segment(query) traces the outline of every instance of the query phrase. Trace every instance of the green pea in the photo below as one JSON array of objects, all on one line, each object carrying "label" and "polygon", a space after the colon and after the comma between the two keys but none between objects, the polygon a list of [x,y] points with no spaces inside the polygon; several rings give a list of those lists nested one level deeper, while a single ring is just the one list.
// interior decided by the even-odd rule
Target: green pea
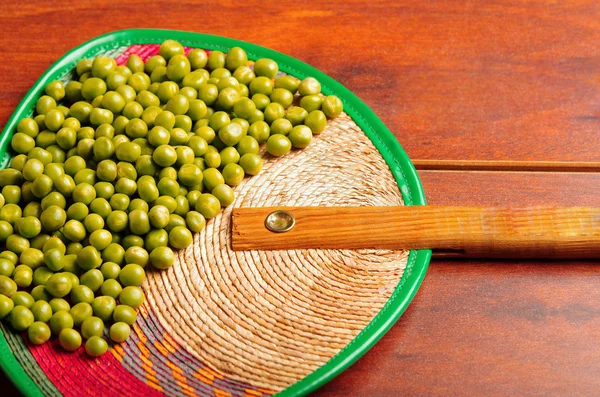
[{"label": "green pea", "polygon": [[12,299],[15,306],[23,306],[28,308],[32,307],[35,301],[33,297],[28,293],[24,291],[19,291],[12,294],[11,299]]},{"label": "green pea", "polygon": [[93,316],[93,312],[92,307],[90,303],[84,302],[79,302],[72,307],[69,312],[73,320],[74,326],[78,327],[82,325],[85,320]]},{"label": "green pea", "polygon": [[123,322],[115,322],[110,328],[109,334],[111,339],[112,340],[117,343],[121,343],[125,341],[129,337],[131,330],[129,325]]},{"label": "green pea", "polygon": [[263,94],[269,96],[273,89],[273,82],[270,78],[263,76],[257,77],[250,82],[249,88],[250,92],[254,95],[255,94]]},{"label": "green pea", "polygon": [[[175,255],[172,250],[168,247],[158,247],[153,250],[150,255],[150,262],[155,268],[162,269],[167,269],[173,266],[175,259]],[[129,293],[125,296],[129,303],[135,302],[136,294],[139,295],[139,292],[135,292],[133,290],[127,292]],[[137,308],[137,306],[133,306],[129,304],[123,302],[123,292],[128,288],[135,288],[133,287],[126,287],[121,294],[120,301],[123,304]]]},{"label": "green pea", "polygon": [[128,79],[129,75],[126,74],[115,70],[116,71],[111,71],[108,75],[106,79],[107,87],[110,90],[116,90],[117,88],[126,84]]},{"label": "green pea", "polygon": [[[104,262],[101,267],[100,269],[103,276],[104,280],[112,279],[116,279],[117,278],[120,271],[120,267],[117,263],[113,262]],[[119,262],[122,263],[122,260]]]},{"label": "green pea", "polygon": [[292,123],[287,119],[283,118],[279,118],[279,119],[274,120],[272,124],[271,123],[270,133],[271,135],[275,134],[279,134],[287,136],[291,131],[292,131],[293,127]]},{"label": "green pea", "polygon": [[293,128],[288,137],[291,142],[292,146],[295,148],[303,149],[310,145],[313,136],[312,132],[310,128],[304,125],[298,125]]},{"label": "green pea", "polygon": [[122,231],[126,229],[128,224],[128,217],[126,212],[118,210],[114,210],[108,217],[106,222],[108,227],[110,231],[117,233]]},{"label": "green pea", "polygon": [[130,326],[134,324],[136,320],[137,316],[135,309],[131,307],[126,305],[121,304],[116,306],[113,315],[113,320],[117,323],[124,323]]},{"label": "green pea", "polygon": [[54,313],[50,319],[50,326],[52,334],[56,335],[60,334],[62,330],[68,329],[72,329],[74,325],[73,319],[67,310],[59,310]]},{"label": "green pea", "polygon": [[[229,163],[223,168],[222,175],[226,184],[230,186],[235,186],[242,182],[245,175],[243,168],[239,164]],[[240,157],[238,153],[238,162]]]},{"label": "green pea", "polygon": [[35,301],[40,301],[49,302],[52,298],[50,294],[49,294],[45,291],[45,287],[42,285],[38,285],[32,289],[31,294]]},{"label": "green pea", "polygon": [[275,88],[270,95],[271,103],[277,103],[281,104],[285,108],[291,105],[294,99],[293,94],[289,91],[285,89],[281,88]]},{"label": "green pea", "polygon": [[198,99],[203,101],[207,106],[212,106],[217,100],[219,95],[219,91],[216,85],[210,84],[204,84],[198,88]]},{"label": "green pea", "polygon": [[18,287],[16,283],[13,280],[6,276],[0,275],[0,295],[4,295],[10,297],[16,292]]},{"label": "green pea", "polygon": [[195,131],[196,136],[203,139],[209,144],[214,140],[216,135],[214,129],[208,126],[202,126]]},{"label": "green pea", "polygon": [[178,54],[173,56],[168,60],[167,71],[167,76],[169,80],[178,82],[182,80],[187,74],[191,72],[191,67],[190,62],[183,54]]},{"label": "green pea", "polygon": [[69,101],[70,102],[75,102],[80,101],[83,99],[82,92],[82,83],[75,81],[70,81],[65,87],[65,93],[66,97]]},{"label": "green pea", "polygon": [[72,289],[70,296],[71,299],[74,304],[85,303],[91,303],[94,298],[94,292],[88,287],[84,285],[78,285]]},{"label": "green pea", "polygon": [[267,142],[270,134],[270,130],[269,126],[266,122],[262,121],[258,121],[252,124],[251,124],[248,131],[248,135],[253,138],[259,143]]},{"label": "green pea", "polygon": [[19,331],[23,331],[29,328],[34,322],[34,317],[31,311],[27,307],[23,306],[15,306],[12,310],[9,315],[9,319],[12,326],[15,330]]},{"label": "green pea", "polygon": [[53,274],[52,270],[46,267],[38,267],[33,273],[33,283],[35,286],[44,285],[46,284],[49,277]]},{"label": "green pea", "polygon": [[89,270],[98,268],[102,264],[102,260],[100,252],[96,248],[92,246],[87,246],[82,249],[77,255],[77,263],[79,267],[85,270]]},{"label": "green pea", "polygon": [[80,276],[80,281],[81,285],[85,285],[93,291],[96,292],[101,286],[104,281],[103,275],[100,270],[96,269],[89,270]]},{"label": "green pea", "polygon": [[65,300],[61,298],[54,298],[49,301],[49,303],[52,309],[53,313],[56,313],[60,311],[64,311],[68,312],[70,310],[70,306],[68,302]]},{"label": "green pea", "polygon": [[320,94],[321,90],[321,85],[316,79],[311,77],[308,77],[301,81],[298,87],[298,92],[303,96]]},{"label": "green pea", "polygon": [[49,322],[53,314],[52,308],[48,302],[41,300],[37,300],[31,307],[31,311],[34,317],[35,321],[40,321],[44,323]]},{"label": "green pea", "polygon": [[309,95],[303,97],[300,102],[300,106],[305,109],[309,113],[316,110],[320,110],[321,107],[323,102],[323,97],[319,95]]},{"label": "green pea", "polygon": [[98,357],[103,355],[108,349],[108,345],[106,341],[99,336],[92,336],[85,342],[85,350],[88,355],[94,357]]},{"label": "green pea", "polygon": [[101,291],[102,295],[108,296],[114,298],[112,299],[117,299],[122,289],[121,285],[120,284],[117,280],[113,279],[108,279],[103,282],[103,283],[101,287]]},{"label": "green pea", "polygon": [[230,123],[225,125],[219,129],[219,138],[225,145],[229,146],[233,146],[237,144],[241,140],[243,136],[243,132],[242,127],[238,124],[234,123]]},{"label": "green pea", "polygon": [[130,264],[136,264],[142,267],[146,266],[149,260],[149,255],[147,251],[143,248],[138,246],[132,246],[127,249],[125,253],[125,263]]},{"label": "green pea", "polygon": [[219,200],[213,195],[208,193],[203,193],[198,199],[196,203],[195,210],[201,214],[206,218],[209,219],[213,218],[219,214],[221,205]]},{"label": "green pea", "polygon": [[339,116],[343,110],[343,104],[338,97],[334,95],[331,95],[326,97],[323,101],[322,105],[322,109],[325,115],[330,118],[334,118]]},{"label": "green pea", "polygon": [[252,175],[257,175],[260,171],[262,167],[262,158],[257,154],[249,153],[245,153],[240,159],[239,165],[243,168],[245,174]]},{"label": "green pea", "polygon": [[62,230],[63,235],[69,240],[75,242],[79,242],[85,239],[86,235],[86,231],[85,227],[81,222],[74,220],[67,221]]},{"label": "green pea", "polygon": [[294,126],[296,126],[302,124],[306,118],[308,114],[306,110],[300,107],[294,106],[290,106],[287,110],[285,114],[285,118],[289,120],[292,124]]},{"label": "green pea", "polygon": [[5,318],[6,317],[10,314],[14,307],[14,303],[8,296],[2,295],[0,293],[0,320]]},{"label": "green pea", "polygon": [[[102,216],[98,214],[90,214],[86,216],[83,221],[83,224],[88,233],[91,233],[97,230],[104,228],[105,222]],[[106,218],[108,219],[112,214],[112,213]]]},{"label": "green pea", "polygon": [[44,322],[40,321],[35,321],[29,326],[28,331],[28,337],[31,342],[36,345],[40,345],[46,342],[50,339],[51,333],[50,327]]},{"label": "green pea", "polygon": [[[114,297],[108,296],[99,296],[94,299],[91,304],[93,310],[94,316],[98,317],[104,321],[108,321],[112,318],[113,312],[116,306],[116,302]],[[137,266],[136,264],[131,266]]]},{"label": "green pea", "polygon": [[7,259],[1,257],[0,262],[0,275],[8,277],[10,277],[14,271],[15,266],[13,262]]},{"label": "green pea", "polygon": [[128,79],[128,85],[132,87],[137,93],[148,89],[151,83],[149,76],[142,72],[136,72],[131,75]]},{"label": "green pea", "polygon": [[70,328],[66,328],[61,330],[58,337],[60,346],[66,350],[72,352],[77,350],[82,344],[82,340],[81,336],[78,331]]},{"label": "green pea", "polygon": [[49,277],[45,285],[46,291],[55,297],[61,298],[67,295],[71,291],[72,285],[71,279],[67,275],[63,273],[56,273]]},{"label": "green pea", "polygon": [[5,242],[8,237],[12,235],[14,231],[13,227],[9,222],[2,220],[0,222],[0,242]]}]

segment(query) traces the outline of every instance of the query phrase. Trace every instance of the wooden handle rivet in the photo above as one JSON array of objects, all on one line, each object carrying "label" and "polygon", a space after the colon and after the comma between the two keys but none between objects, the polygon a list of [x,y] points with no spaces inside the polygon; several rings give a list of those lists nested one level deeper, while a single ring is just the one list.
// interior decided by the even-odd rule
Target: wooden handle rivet
[{"label": "wooden handle rivet", "polygon": [[265,227],[269,230],[276,233],[281,233],[286,232],[290,230],[294,227],[295,223],[295,219],[293,215],[287,211],[281,210],[276,210],[268,215],[265,220]]}]

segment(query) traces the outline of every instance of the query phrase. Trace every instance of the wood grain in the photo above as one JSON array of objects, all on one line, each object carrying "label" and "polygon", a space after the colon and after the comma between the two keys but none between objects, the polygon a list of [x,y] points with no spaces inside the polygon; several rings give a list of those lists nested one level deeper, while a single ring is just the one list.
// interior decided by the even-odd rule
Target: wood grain
[{"label": "wood grain", "polygon": [[302,2],[284,0],[269,5],[253,0],[241,2],[211,0],[199,4],[192,1],[165,1],[124,0],[119,2],[66,0],[61,2],[23,1],[4,2],[0,19],[3,60],[0,64],[0,126],[4,123],[26,91],[40,74],[65,51],[100,34],[128,27],[156,27],[206,32],[249,41],[281,51],[311,64],[344,84],[366,102],[394,133],[413,159],[481,160],[597,161],[600,142],[597,132],[600,97],[600,3],[592,0],[562,1],[558,2],[502,0],[484,2],[460,1],[357,1]]},{"label": "wood grain", "polygon": [[[56,59],[73,47],[100,34],[129,27],[156,27],[204,32],[246,40],[281,51],[313,65],[348,87],[366,102],[391,129],[412,158],[428,160],[493,160],[598,162],[600,91],[600,3],[591,0],[545,1],[498,0],[483,2],[465,1],[357,1],[301,2],[285,0],[274,3],[219,1],[122,0],[118,2],[66,0],[59,2],[5,0],[0,18],[0,125],[4,124],[30,86]],[[600,387],[600,295],[600,267],[591,262],[439,261],[433,261],[420,292],[398,324],[363,358],[314,396],[477,395],[596,395]],[[595,173],[561,173],[420,171],[429,203],[439,205],[524,206],[528,205],[599,206],[600,176]],[[0,374],[1,395],[19,395],[7,379]]]},{"label": "wood grain", "polygon": [[[237,250],[274,250],[319,248],[324,249],[438,249],[455,251],[465,257],[488,258],[600,258],[600,207],[528,207],[516,209],[491,207],[441,206],[424,206],[354,207],[275,207],[235,208],[232,213],[232,249]],[[285,211],[295,219],[295,224],[288,232],[276,233],[266,227],[266,218],[276,211]]]}]

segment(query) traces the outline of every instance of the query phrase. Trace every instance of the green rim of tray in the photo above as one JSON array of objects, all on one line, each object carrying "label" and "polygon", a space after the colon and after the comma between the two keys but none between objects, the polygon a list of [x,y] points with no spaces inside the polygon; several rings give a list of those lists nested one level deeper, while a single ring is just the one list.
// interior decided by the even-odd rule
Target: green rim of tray
[{"label": "green rim of tray", "polygon": [[[9,149],[11,136],[19,120],[32,114],[36,101],[47,83],[60,78],[75,67],[76,62],[83,58],[89,58],[117,47],[135,44],[158,44],[167,39],[177,40],[185,46],[227,51],[230,47],[241,46],[246,50],[249,59],[270,58],[278,62],[281,71],[302,78],[310,76],[317,78],[321,82],[323,94],[335,94],[341,98],[346,112],[370,139],[385,159],[397,182],[406,205],[426,205],[424,192],[416,171],[409,158],[391,132],[365,103],[341,84],[307,64],[284,54],[250,43],[218,36],[190,32],[155,29],[127,29],[106,34],[93,39],[71,50],[57,61],[42,75],[25,96],[7,122],[0,137],[0,155],[2,168],[8,164],[11,156]],[[379,340],[399,318],[406,309],[416,293],[425,275],[431,256],[431,250],[415,250],[410,252],[406,269],[400,281],[386,304],[367,326],[346,346],[325,364],[301,380],[276,395],[281,397],[302,396],[325,384],[350,366]],[[4,336],[0,331],[0,365],[22,393],[28,396],[42,396],[41,390],[25,371],[12,353]]]}]

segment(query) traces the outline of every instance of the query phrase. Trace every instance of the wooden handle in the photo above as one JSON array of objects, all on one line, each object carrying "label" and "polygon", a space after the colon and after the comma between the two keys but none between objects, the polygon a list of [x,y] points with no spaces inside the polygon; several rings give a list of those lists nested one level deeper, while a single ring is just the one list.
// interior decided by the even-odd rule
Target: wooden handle
[{"label": "wooden handle", "polygon": [[[232,215],[232,245],[234,250],[270,250],[316,248],[327,249],[351,249],[370,248],[393,249],[438,249],[449,250],[471,257],[535,258],[600,258],[600,208],[585,207],[531,208],[514,209],[504,208],[427,206],[402,206],[398,207],[287,207],[235,208]],[[265,227],[265,218],[278,208],[290,212],[295,218],[295,225],[289,232],[275,233]]]}]

